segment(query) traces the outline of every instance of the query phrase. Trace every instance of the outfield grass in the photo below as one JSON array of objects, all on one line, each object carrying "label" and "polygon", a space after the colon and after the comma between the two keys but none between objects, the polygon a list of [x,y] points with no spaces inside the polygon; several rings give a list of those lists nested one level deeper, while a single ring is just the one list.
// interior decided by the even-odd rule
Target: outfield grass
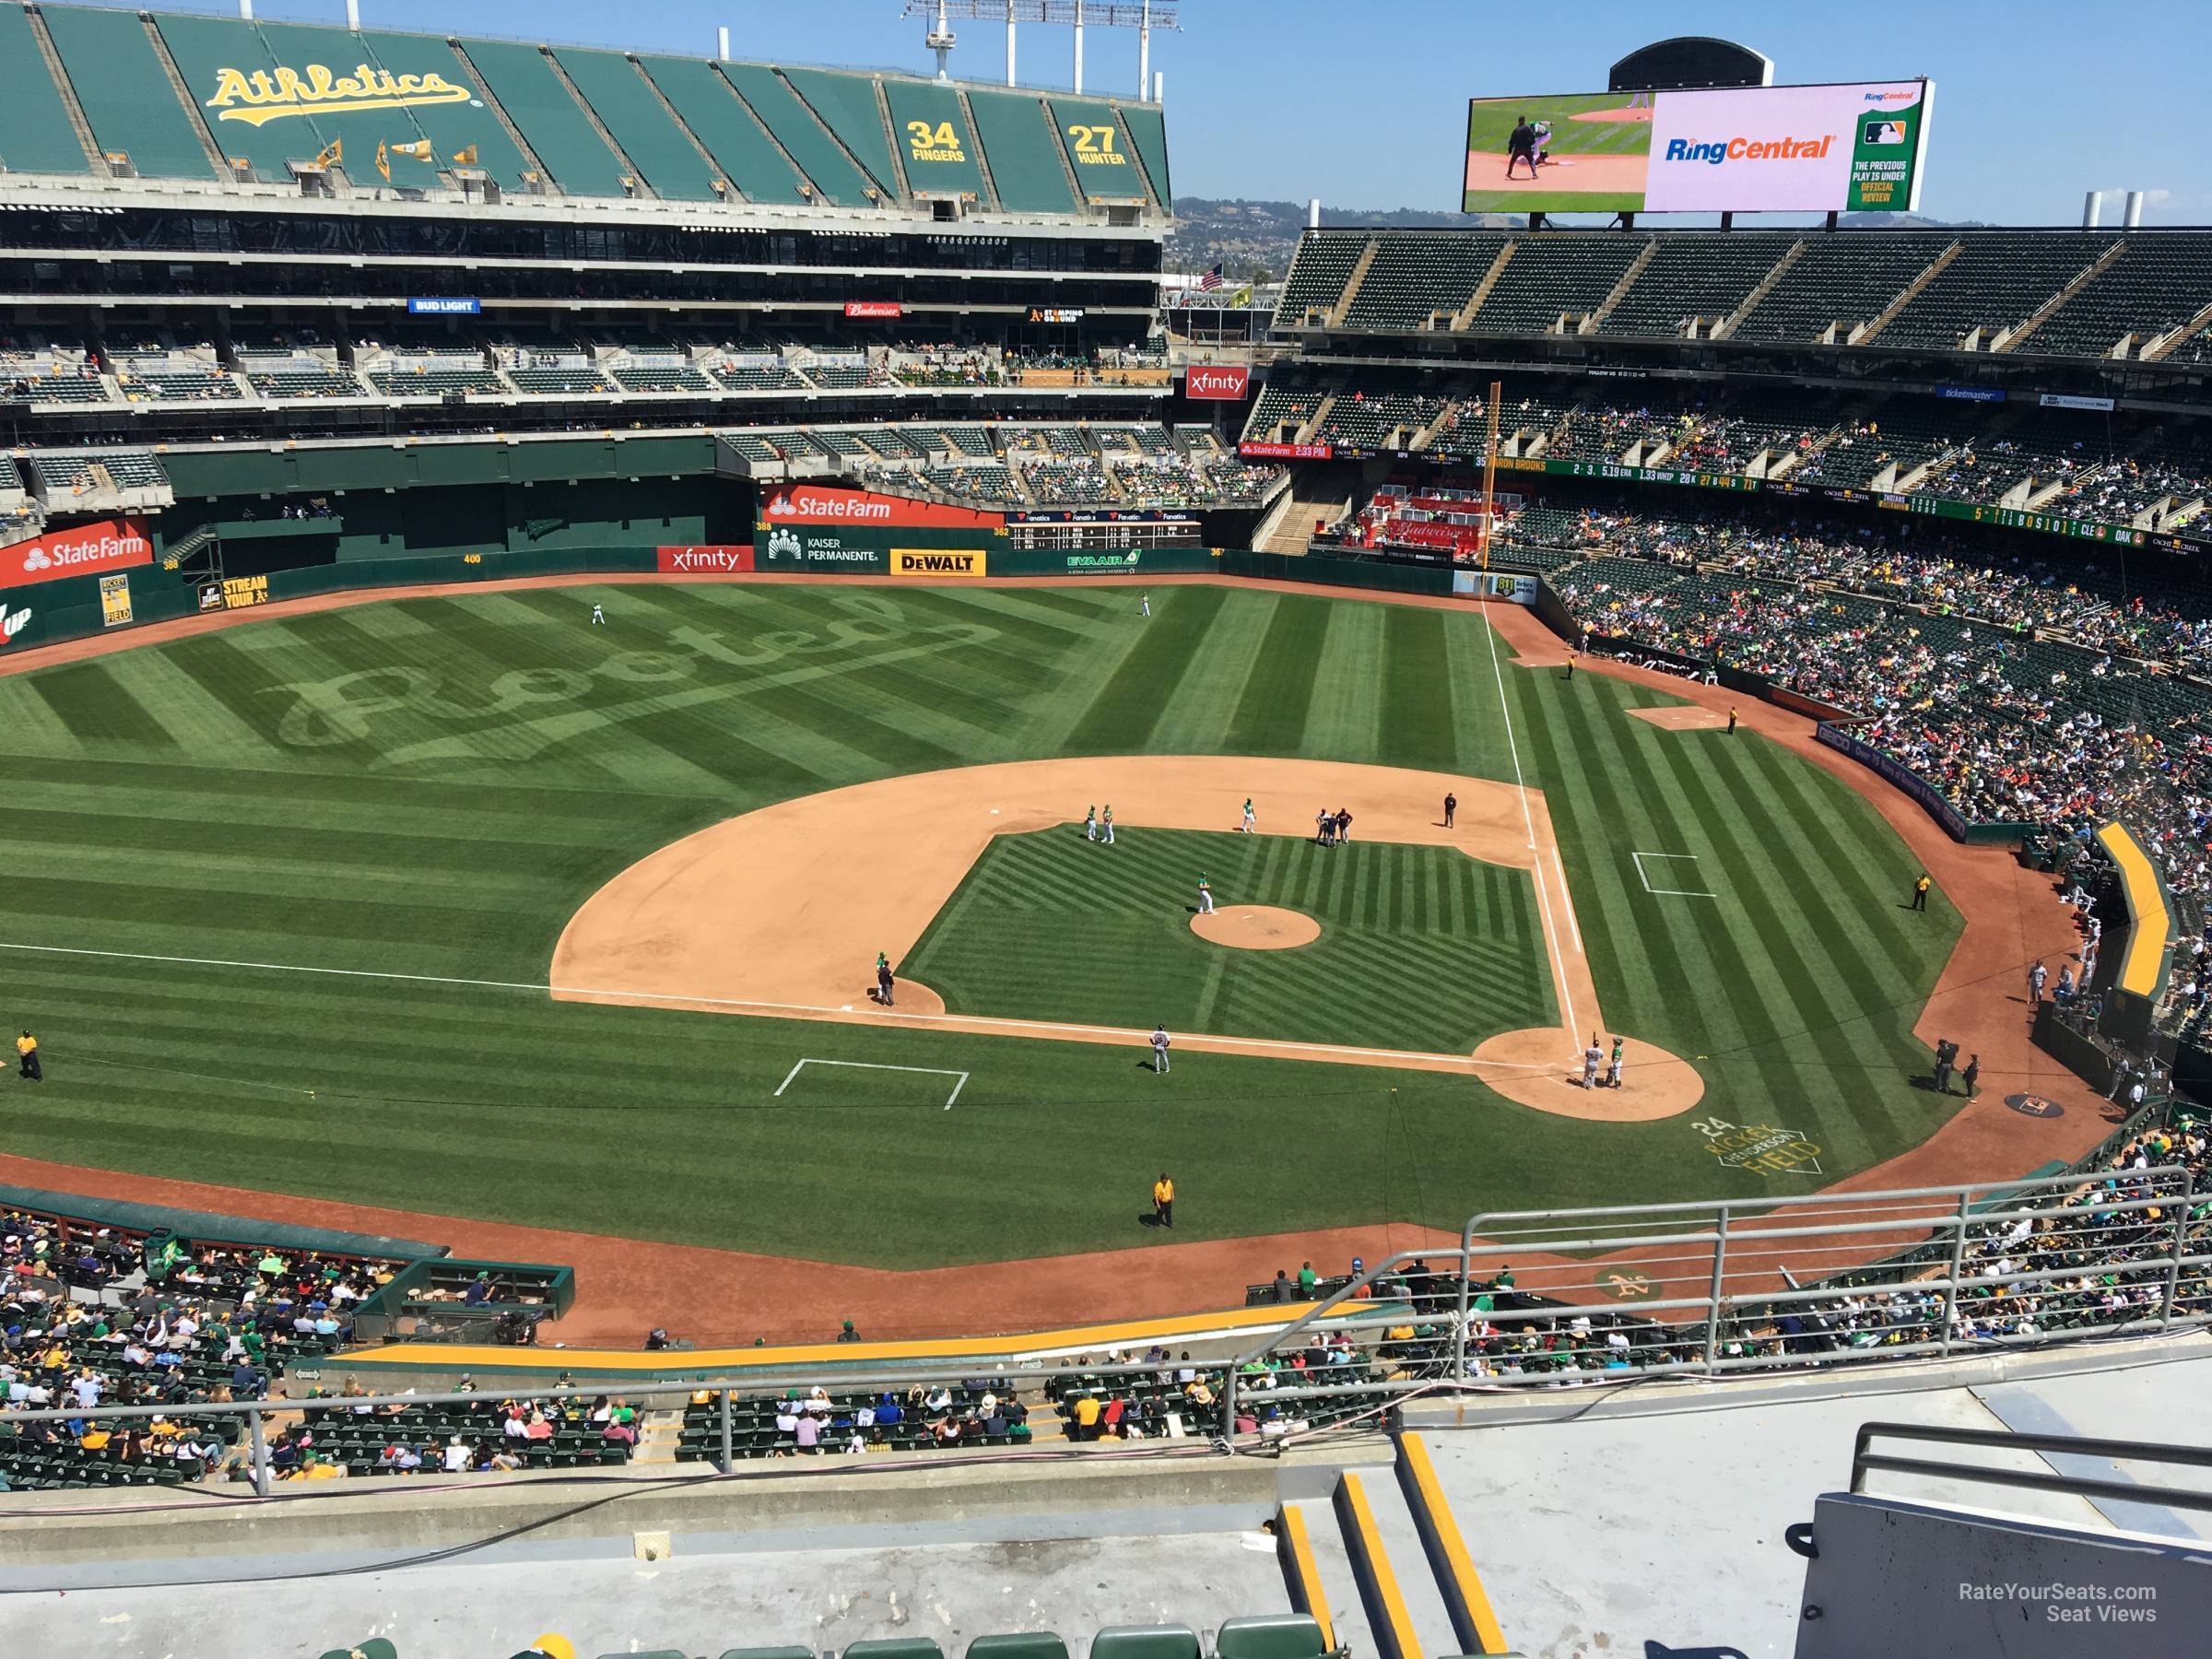
[{"label": "outfield grass", "polygon": [[[1533,879],[1527,872],[1477,862],[1452,849],[1360,841],[1325,850],[1302,838],[1124,828],[1112,846],[1088,841],[1073,827],[994,839],[903,964],[903,972],[944,994],[950,1011],[1141,1029],[1163,1021],[1174,1031],[1465,1054],[1488,1034],[1556,1021]],[[1288,951],[1226,948],[1192,933],[1194,883],[1203,875],[1224,909],[1258,904],[1299,911],[1323,924],[1319,939]]]},{"label": "outfield grass", "polygon": [[[1625,713],[1661,696],[1606,677],[1498,669],[1479,615],[1205,585],[1156,590],[1148,625],[1126,586],[912,589],[609,585],[403,601],[287,617],[0,680],[0,943],[278,965],[271,969],[0,950],[0,1022],[40,1031],[50,1082],[0,1085],[0,1148],[38,1157],[441,1212],[892,1265],[975,1260],[1143,1241],[1132,1219],[1163,1159],[1175,1167],[1193,1238],[1396,1217],[1451,1226],[1475,1209],[1789,1190],[1784,1182],[1718,1169],[1688,1119],[1613,1128],[1536,1115],[1458,1078],[1195,1054],[1158,1081],[1126,1050],[552,1003],[540,991],[560,927],[594,888],[652,849],[775,799],[915,770],[1067,753],[1253,753],[1396,764],[1511,780],[1500,680],[1531,782],[1545,785],[1601,995],[1623,1028],[1695,1059],[1709,1086],[1700,1114],[1794,1127],[1823,1147],[1819,1185],[1924,1138],[1947,1110],[1907,1085],[1912,1022],[1959,927],[1941,894],[1924,918],[1896,908],[1912,867],[1879,815],[1835,780],[1755,736],[1664,733]],[[954,1111],[893,1090],[888,1075],[810,1067],[782,1100],[772,1092],[802,1055],[970,1071]],[[1690,852],[1712,900],[1643,893],[1631,852]],[[375,980],[294,972],[302,966],[404,976]]]}]

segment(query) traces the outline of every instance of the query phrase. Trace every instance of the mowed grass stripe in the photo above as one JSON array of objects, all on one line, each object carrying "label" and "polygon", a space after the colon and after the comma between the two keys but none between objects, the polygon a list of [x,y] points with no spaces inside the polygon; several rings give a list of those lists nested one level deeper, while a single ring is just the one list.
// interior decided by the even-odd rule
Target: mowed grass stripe
[{"label": "mowed grass stripe", "polygon": [[1449,772],[1459,763],[1445,644],[1445,613],[1424,607],[1388,606],[1377,607],[1384,619],[1382,705],[1384,712],[1378,748],[1387,764]]},{"label": "mowed grass stripe", "polygon": [[1235,753],[1226,735],[1240,700],[1260,665],[1280,601],[1278,594],[1233,592],[1225,604],[1151,734],[1152,747],[1163,753],[1198,755]]},{"label": "mowed grass stripe", "polygon": [[1149,747],[1150,736],[1191,662],[1204,647],[1224,604],[1226,590],[1211,587],[1182,587],[1167,590],[1155,605],[1153,618],[1134,619],[1131,647],[1092,697],[1065,736],[1064,747],[1071,752],[1113,754],[1142,752]]},{"label": "mowed grass stripe", "polygon": [[1285,756],[1298,752],[1314,688],[1320,644],[1327,628],[1328,602],[1301,594],[1277,594],[1265,622],[1262,644],[1228,724],[1225,741],[1229,753]]},{"label": "mowed grass stripe", "polygon": [[173,749],[176,742],[156,718],[122,687],[106,660],[93,659],[43,669],[29,678],[29,687],[86,751],[104,746],[130,744],[155,749]]},{"label": "mowed grass stripe", "polygon": [[1303,751],[1320,758],[1348,759],[1378,753],[1382,725],[1382,663],[1387,614],[1397,607],[1382,605],[1332,605],[1314,669],[1315,690],[1307,711]]}]

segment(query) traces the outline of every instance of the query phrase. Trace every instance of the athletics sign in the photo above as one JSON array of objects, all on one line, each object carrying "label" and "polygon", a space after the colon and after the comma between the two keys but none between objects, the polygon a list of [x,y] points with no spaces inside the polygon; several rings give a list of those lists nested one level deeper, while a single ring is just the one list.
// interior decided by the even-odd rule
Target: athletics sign
[{"label": "athletics sign", "polygon": [[151,564],[152,549],[142,519],[133,517],[78,525],[0,547],[0,588],[15,587]]}]

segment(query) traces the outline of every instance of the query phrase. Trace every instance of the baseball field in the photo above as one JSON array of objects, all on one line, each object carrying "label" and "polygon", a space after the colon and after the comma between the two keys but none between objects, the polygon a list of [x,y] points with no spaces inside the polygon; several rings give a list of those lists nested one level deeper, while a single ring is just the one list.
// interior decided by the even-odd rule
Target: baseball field
[{"label": "baseball field", "polygon": [[[1159,1168],[1178,1176],[1177,1239],[1225,1239],[1392,1219],[1451,1228],[1476,1210],[1812,1191],[1919,1144],[1957,1105],[1915,1088],[1917,1020],[1961,927],[1941,888],[1924,916],[1901,908],[1914,859],[1863,795],[1766,735],[1722,731],[1654,686],[1522,661],[1478,611],[1220,583],[1133,585],[761,583],[537,586],[294,611],[0,678],[0,1022],[39,1032],[48,1081],[0,1086],[0,1151],[72,1164],[465,1218],[890,1268],[1006,1260],[1151,1242],[1136,1219]],[[1631,1040],[1623,1088],[1584,1092],[1575,1064],[1591,1028]],[[1747,1127],[1781,1136],[1788,1156],[1729,1163],[1713,1147]],[[1315,813],[1349,810],[1349,845],[1312,845]],[[890,1009],[868,995],[879,948],[900,975]],[[1173,1070],[1155,1074],[1146,1039],[1155,1022],[1173,1033]],[[1086,809],[1112,805],[1114,845],[1085,839]],[[1197,926],[1202,877],[1220,913]]]},{"label": "baseball field", "polygon": [[[1474,100],[1469,106],[1466,166],[1463,182],[1463,212],[1584,211],[1615,213],[1640,209],[1644,204],[1654,95],[1614,92]],[[1511,133],[1524,120],[1549,128],[1543,148],[1547,160],[1535,176],[1524,164],[1506,177]]]}]

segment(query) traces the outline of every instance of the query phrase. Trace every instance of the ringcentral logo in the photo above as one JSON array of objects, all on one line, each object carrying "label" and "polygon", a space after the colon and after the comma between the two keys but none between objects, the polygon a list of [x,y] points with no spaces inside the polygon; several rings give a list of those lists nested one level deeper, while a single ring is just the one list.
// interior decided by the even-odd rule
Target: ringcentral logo
[{"label": "ringcentral logo", "polygon": [[1727,160],[1812,160],[1828,156],[1834,138],[1830,135],[1815,139],[1788,137],[1772,140],[1753,140],[1739,136],[1725,140],[1693,141],[1677,138],[1669,141],[1663,159],[1667,162],[1694,161],[1717,166]]}]

